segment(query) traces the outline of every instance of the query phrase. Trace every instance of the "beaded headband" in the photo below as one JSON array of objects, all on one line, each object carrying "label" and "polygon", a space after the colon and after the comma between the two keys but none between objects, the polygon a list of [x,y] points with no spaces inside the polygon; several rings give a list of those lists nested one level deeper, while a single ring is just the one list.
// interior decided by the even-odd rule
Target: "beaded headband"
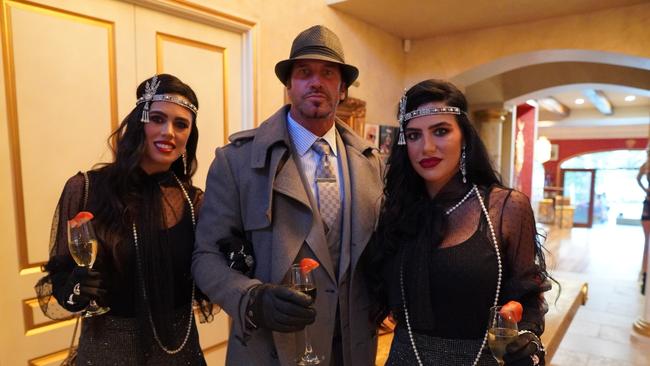
[{"label": "beaded headband", "polygon": [[157,75],[154,75],[151,80],[151,84],[148,80],[145,85],[145,90],[143,96],[136,101],[136,106],[142,103],[146,103],[142,113],[141,122],[145,123],[149,123],[149,108],[151,102],[161,101],[174,103],[188,109],[196,116],[198,111],[198,108],[184,98],[175,95],[161,94],[156,94],[156,91],[161,82],[157,79]]},{"label": "beaded headband", "polygon": [[430,108],[420,108],[407,113],[405,113],[407,98],[405,94],[400,98],[399,111],[399,117],[398,117],[400,126],[398,142],[398,145],[406,145],[404,129],[406,122],[414,118],[422,116],[446,114],[460,115],[466,113],[457,107],[449,106]]}]

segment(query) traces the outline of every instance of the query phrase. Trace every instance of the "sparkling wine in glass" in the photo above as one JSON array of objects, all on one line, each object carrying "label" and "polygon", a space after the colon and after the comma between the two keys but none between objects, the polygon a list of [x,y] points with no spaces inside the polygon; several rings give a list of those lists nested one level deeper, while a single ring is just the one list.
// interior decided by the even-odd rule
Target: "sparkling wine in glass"
[{"label": "sparkling wine in glass", "polygon": [[490,308],[488,326],[488,345],[494,358],[495,358],[499,365],[504,365],[503,357],[506,352],[506,347],[510,342],[514,341],[518,334],[517,322],[515,320],[514,314],[509,311],[503,310],[501,306],[498,306]]},{"label": "sparkling wine in glass", "polygon": [[[290,273],[291,287],[296,290],[306,294],[316,300],[317,290],[312,273],[312,271],[304,272],[300,265],[296,264],[291,266]],[[325,357],[316,355],[312,347],[308,326],[304,328],[305,348],[296,360],[298,366],[319,365],[324,358]]]},{"label": "sparkling wine in glass", "polygon": [[[82,222],[71,220],[67,224],[69,250],[77,265],[91,269],[96,259],[98,248],[98,242],[94,230],[90,221]],[[83,316],[88,317],[104,314],[110,310],[108,307],[101,307],[92,299],[88,306],[84,311]]]}]

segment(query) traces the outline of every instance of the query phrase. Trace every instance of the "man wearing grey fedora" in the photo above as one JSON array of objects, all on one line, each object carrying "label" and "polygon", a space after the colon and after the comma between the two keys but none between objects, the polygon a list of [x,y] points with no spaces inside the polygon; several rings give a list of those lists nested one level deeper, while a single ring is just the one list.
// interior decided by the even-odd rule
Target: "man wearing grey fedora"
[{"label": "man wearing grey fedora", "polygon": [[[208,174],[205,198],[197,228],[192,270],[197,285],[213,302],[221,306],[233,319],[227,354],[227,365],[296,365],[296,359],[305,349],[302,330],[308,325],[313,350],[322,365],[374,365],[377,341],[376,330],[369,314],[371,305],[363,275],[358,267],[359,259],[371,236],[378,218],[382,188],[382,165],[378,152],[335,116],[337,105],[346,98],[348,88],[358,77],[358,68],[345,63],[343,49],[338,37],[325,26],[314,26],[297,35],[292,45],[289,59],[278,62],[275,67],[275,74],[285,86],[291,103],[281,108],[257,128],[233,134],[228,145],[218,148]],[[318,295],[313,298],[287,287],[290,267],[305,258],[315,259],[321,265],[313,270]],[[252,244],[255,267],[250,277],[232,268],[241,268],[242,263],[234,263],[238,250],[223,253],[216,241],[233,241],[244,240]]]}]

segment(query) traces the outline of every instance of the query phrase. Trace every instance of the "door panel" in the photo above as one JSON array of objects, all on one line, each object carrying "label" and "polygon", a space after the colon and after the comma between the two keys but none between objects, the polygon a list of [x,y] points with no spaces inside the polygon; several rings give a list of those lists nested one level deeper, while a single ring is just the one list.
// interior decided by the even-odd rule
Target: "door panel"
[{"label": "door panel", "polygon": [[574,206],[574,227],[591,227],[593,219],[593,209],[594,191],[595,173],[595,169],[561,169],[564,196],[570,197],[572,206]]},{"label": "door panel", "polygon": [[[56,365],[65,357],[73,328],[73,321],[55,322],[43,316],[34,297],[33,286],[42,275],[40,265],[47,260],[51,220],[62,188],[68,178],[78,171],[91,169],[94,164],[111,158],[106,142],[109,134],[135,105],[135,88],[140,81],[160,71],[175,74],[192,86],[200,100],[198,124],[201,133],[199,147],[199,172],[195,177],[195,184],[202,187],[215,147],[224,144],[227,135],[242,128],[242,116],[254,115],[252,96],[252,43],[248,31],[255,23],[246,24],[235,31],[226,31],[205,20],[211,13],[200,14],[201,22],[188,20],[193,9],[186,9],[183,20],[151,9],[169,10],[170,6],[183,7],[181,3],[147,1],[148,9],[142,9],[127,1],[95,0],[1,0],[2,51],[0,81],[0,203],[0,279],[0,324],[4,325],[0,337],[0,365]],[[198,326],[209,365],[224,365],[229,319],[222,311],[211,324]]]},{"label": "door panel", "polygon": [[[0,354],[0,364],[15,365],[56,363],[65,356],[72,331],[71,322],[54,322],[42,315],[35,300],[33,286],[41,275],[39,266],[47,259],[51,220],[61,190],[66,180],[77,171],[90,169],[93,164],[108,158],[106,139],[111,130],[117,125],[119,97],[134,86],[127,83],[117,84],[117,73],[127,78],[136,74],[133,62],[133,38],[124,35],[133,32],[133,10],[129,4],[97,1],[91,9],[83,0],[34,2],[2,0],[2,91],[0,121],[0,187],[3,205],[0,214],[0,248],[2,288],[0,319],[3,329],[0,338],[3,348]],[[118,54],[117,48],[128,50]]]}]

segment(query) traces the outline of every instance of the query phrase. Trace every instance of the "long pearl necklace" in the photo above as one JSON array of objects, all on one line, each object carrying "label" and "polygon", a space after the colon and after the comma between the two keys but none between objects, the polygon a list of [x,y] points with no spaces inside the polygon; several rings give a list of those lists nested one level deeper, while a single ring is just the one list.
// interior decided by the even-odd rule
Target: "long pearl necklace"
[{"label": "long pearl necklace", "polygon": [[[460,206],[464,202],[468,199],[473,192],[477,195],[482,211],[485,214],[490,231],[496,255],[498,267],[498,271],[497,282],[493,306],[497,306],[502,280],[502,262],[496,235],[494,228],[487,209],[475,183],[471,190],[462,198],[460,202],[445,212],[448,215]],[[418,365],[423,366],[418,350],[417,350],[410,322],[406,299],[406,295],[403,277],[403,259],[400,266],[400,284],[401,294],[408,334]],[[486,345],[488,334],[487,328],[481,345],[472,366],[476,366],[480,359],[482,352]]]},{"label": "long pearl necklace", "polygon": [[[193,299],[194,301],[196,287],[194,283],[192,285],[192,292],[190,306],[189,320],[183,341],[179,347],[175,349],[170,349],[165,346],[160,339],[153,321],[149,304],[147,300],[146,288],[142,272],[142,265],[139,253],[138,236],[135,222],[133,222],[132,226],[134,242],[135,245],[137,262],[142,286],[143,296],[148,308],[148,317],[154,338],[161,349],[166,353],[172,355],[181,351],[187,343],[191,332],[193,320]],[[172,172],[173,176],[181,189],[190,209],[192,223],[194,228],[196,227],[196,223],[194,207],[187,191],[177,176]]]}]

